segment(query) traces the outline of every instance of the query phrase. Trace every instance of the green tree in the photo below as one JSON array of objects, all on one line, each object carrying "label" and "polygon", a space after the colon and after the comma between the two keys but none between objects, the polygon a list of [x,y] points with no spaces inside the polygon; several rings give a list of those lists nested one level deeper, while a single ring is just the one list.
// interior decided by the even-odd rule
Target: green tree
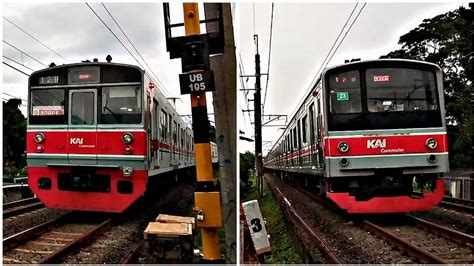
[{"label": "green tree", "polygon": [[251,173],[250,170],[255,168],[255,155],[247,150],[247,152],[243,154],[241,152],[240,157],[240,187],[241,197],[242,197],[247,193],[251,186],[251,183],[249,179]]},{"label": "green tree", "polygon": [[448,124],[448,136],[451,168],[465,168],[474,166],[472,140],[474,131],[473,110],[474,95],[473,90],[474,69],[473,62],[473,38],[474,28],[473,24],[474,12],[474,4],[470,3],[468,8],[462,6],[455,10],[424,20],[419,26],[399,38],[399,42],[402,46],[400,50],[392,51],[382,58],[402,58],[422,60],[437,64],[443,70],[444,78],[446,113],[446,117]]},{"label": "green tree", "polygon": [[9,99],[7,102],[3,101],[3,156],[4,172],[9,173],[12,168],[22,168],[27,164],[24,155],[26,147],[26,120],[19,108],[22,102],[20,99]]}]

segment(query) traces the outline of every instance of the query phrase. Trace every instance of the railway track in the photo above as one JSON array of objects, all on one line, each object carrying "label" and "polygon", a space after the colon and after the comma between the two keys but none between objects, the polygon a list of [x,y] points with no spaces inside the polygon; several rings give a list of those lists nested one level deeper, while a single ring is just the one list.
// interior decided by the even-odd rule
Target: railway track
[{"label": "railway track", "polygon": [[439,203],[439,207],[440,206],[458,211],[464,212],[469,214],[474,215],[474,200],[469,200],[457,198],[449,197],[444,197],[442,201]]},{"label": "railway track", "polygon": [[[370,220],[362,220],[357,223],[367,230],[377,235],[394,246],[407,253],[412,257],[417,260],[424,263],[450,264],[467,263],[474,264],[474,237],[470,235],[447,228],[409,215],[390,216],[388,220],[386,215],[381,215],[376,221]],[[304,194],[319,204],[329,208],[334,209],[327,201],[310,192],[296,185],[288,184]],[[385,221],[390,220],[392,222],[393,218],[398,221],[398,224],[388,223]]]},{"label": "railway track", "polygon": [[454,230],[437,225],[409,215],[405,215],[393,219],[381,221],[379,219],[361,220],[361,226],[382,238],[423,263],[455,264],[474,263],[474,253],[473,251],[474,237]]},{"label": "railway track", "polygon": [[32,211],[38,209],[44,208],[44,204],[40,202],[38,198],[34,197],[30,198],[29,198],[4,204],[3,205],[3,218],[9,218],[15,216]]},{"label": "railway track", "polygon": [[75,214],[68,214],[46,223],[34,227],[6,238],[3,241],[3,264],[10,264],[16,263],[25,264],[57,263],[68,254],[79,246],[87,243],[95,237],[102,229],[111,224],[112,220],[99,217],[87,217],[84,219]]},{"label": "railway track", "polygon": [[305,232],[310,239],[311,242],[314,243],[326,261],[324,263],[337,264],[343,264],[342,260],[339,258],[334,249],[327,241],[325,241],[320,232],[315,228],[309,225],[304,220],[301,216],[291,204],[289,200],[285,196],[278,187],[278,186],[273,183],[272,182],[271,178],[266,178],[268,183],[272,185],[269,186],[273,193],[278,199],[280,206],[284,205],[286,210],[288,210],[288,212]]}]

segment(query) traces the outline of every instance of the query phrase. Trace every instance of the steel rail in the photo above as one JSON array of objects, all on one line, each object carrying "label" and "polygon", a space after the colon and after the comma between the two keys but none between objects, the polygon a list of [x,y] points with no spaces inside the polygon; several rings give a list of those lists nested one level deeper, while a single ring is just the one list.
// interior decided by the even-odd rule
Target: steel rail
[{"label": "steel rail", "polygon": [[15,207],[25,204],[30,203],[34,203],[39,202],[39,199],[35,197],[31,197],[31,198],[22,199],[20,200],[7,203],[3,204],[3,210],[9,209]]},{"label": "steel rail", "polygon": [[32,211],[37,209],[44,208],[44,204],[40,202],[35,203],[31,204],[25,206],[16,208],[12,208],[8,210],[4,210],[3,213],[3,218],[9,218],[15,216]]},{"label": "steel rail", "polygon": [[447,262],[440,258],[400,238],[390,232],[375,224],[366,220],[362,220],[361,224],[364,228],[373,233],[386,240],[396,246],[400,248],[411,256],[417,258],[423,263],[447,264]]},{"label": "steel rail", "polygon": [[342,260],[336,255],[331,246],[324,240],[319,236],[320,234],[316,229],[308,225],[298,213],[276,185],[268,180],[272,178],[266,178],[270,188],[279,200],[279,202],[285,205],[290,213],[300,225],[306,233],[314,242],[313,242],[326,260],[326,263],[335,264],[343,264]]},{"label": "steel rail", "polygon": [[140,241],[133,245],[128,251],[126,255],[122,258],[120,263],[121,265],[126,264],[133,264],[137,263],[137,260],[138,252],[142,247],[144,244],[144,240],[140,240]]},{"label": "steel rail", "polygon": [[438,225],[410,215],[407,215],[408,219],[415,223],[416,226],[425,230],[429,232],[437,234],[445,238],[462,245],[465,245],[469,247],[474,248],[474,236],[469,235],[455,230]]},{"label": "steel rail", "polygon": [[474,215],[474,202],[473,200],[469,200],[457,198],[449,197],[444,197],[442,201],[438,204],[439,206],[451,209],[458,211],[464,212],[469,214]]}]

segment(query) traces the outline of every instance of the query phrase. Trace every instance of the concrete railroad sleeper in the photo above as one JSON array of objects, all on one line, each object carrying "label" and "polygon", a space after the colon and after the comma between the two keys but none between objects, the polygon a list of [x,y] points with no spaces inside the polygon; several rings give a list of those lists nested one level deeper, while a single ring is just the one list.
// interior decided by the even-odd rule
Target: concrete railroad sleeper
[{"label": "concrete railroad sleeper", "polygon": [[344,264],[341,260],[336,254],[330,244],[326,242],[323,238],[319,236],[316,229],[308,225],[303,219],[296,211],[291,204],[278,187],[269,180],[270,178],[266,178],[270,188],[273,192],[273,194],[277,196],[280,205],[284,205],[291,215],[295,218],[294,220],[298,222],[301,227],[316,246],[326,260],[326,263],[335,264]]},{"label": "concrete railroad sleeper", "polygon": [[[75,222],[70,219],[73,215],[67,214],[56,219],[34,227],[6,238],[3,241],[3,263],[36,263],[40,264],[49,263],[57,263],[67,254],[79,246],[87,243],[95,237],[102,229],[111,224],[111,218],[98,223],[93,223]],[[30,255],[31,260],[25,262],[26,254]],[[77,230],[67,229],[68,226]],[[23,255],[20,256],[14,256],[19,253]]]}]

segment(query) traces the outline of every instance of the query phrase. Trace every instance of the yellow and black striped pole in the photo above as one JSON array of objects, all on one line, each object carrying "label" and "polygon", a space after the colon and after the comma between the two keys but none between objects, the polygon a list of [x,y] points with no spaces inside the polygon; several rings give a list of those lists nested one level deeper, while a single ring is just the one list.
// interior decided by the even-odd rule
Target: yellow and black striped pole
[{"label": "yellow and black striped pole", "polygon": [[[201,229],[202,244],[203,262],[223,262],[221,257],[218,230],[222,225],[220,194],[217,190],[214,180],[212,165],[210,140],[209,123],[207,113],[206,97],[205,92],[193,92],[191,95],[192,115],[195,146],[195,156],[197,180],[197,190],[195,193],[195,209],[198,215],[196,223]],[[195,35],[200,35],[200,24],[198,7],[198,3],[183,3],[185,32],[186,36]]]}]

